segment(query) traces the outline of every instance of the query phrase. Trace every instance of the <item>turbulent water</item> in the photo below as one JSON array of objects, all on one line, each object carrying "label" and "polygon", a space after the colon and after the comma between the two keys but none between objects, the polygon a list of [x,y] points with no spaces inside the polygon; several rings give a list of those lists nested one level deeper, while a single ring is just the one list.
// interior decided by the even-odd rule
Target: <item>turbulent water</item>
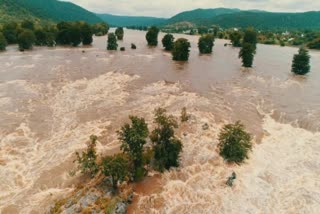
[{"label": "turbulent water", "polygon": [[[0,112],[0,213],[41,213],[55,199],[72,190],[78,177],[70,177],[69,173],[74,167],[74,152],[84,148],[91,134],[99,135],[98,149],[100,153],[117,151],[119,146],[115,132],[131,114],[145,117],[152,128],[153,109],[164,106],[171,113],[178,116],[182,107],[186,107],[192,116],[190,121],[181,128],[178,133],[183,142],[184,148],[181,158],[181,167],[164,174],[161,179],[162,190],[140,196],[135,213],[317,213],[320,208],[320,122],[320,52],[311,52],[311,73],[305,77],[297,77],[290,73],[291,60],[296,48],[259,45],[253,69],[243,70],[238,57],[238,49],[224,46],[227,41],[217,39],[213,55],[198,55],[197,37],[180,35],[174,37],[186,37],[193,43],[189,63],[179,63],[171,61],[171,55],[160,48],[147,48],[143,32],[126,30],[124,42],[119,45],[128,48],[125,52],[106,52],[106,37],[95,38],[93,47],[66,48],[36,48],[32,51],[19,53],[14,46],[0,55]],[[242,166],[226,165],[216,152],[217,137],[223,124],[241,119],[255,138],[255,144],[249,160]],[[234,171],[238,174],[234,187],[230,188],[225,185],[226,178]],[[136,43],[138,50],[130,50],[130,43]],[[204,123],[210,124],[208,130],[201,129]]]}]

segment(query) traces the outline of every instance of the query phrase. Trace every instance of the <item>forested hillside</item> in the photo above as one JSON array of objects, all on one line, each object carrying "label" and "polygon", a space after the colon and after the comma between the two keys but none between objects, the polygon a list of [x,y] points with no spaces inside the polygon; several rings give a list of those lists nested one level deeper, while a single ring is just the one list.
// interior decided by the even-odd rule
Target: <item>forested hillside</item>
[{"label": "forested hillside", "polygon": [[95,23],[103,21],[94,14],[86,10],[79,6],[69,2],[63,2],[55,0],[0,0],[0,12],[1,10],[0,22],[17,21],[26,19],[31,20],[45,20],[58,22],[59,21],[85,21],[89,23]]},{"label": "forested hillside", "polygon": [[114,26],[124,27],[127,26],[144,26],[159,25],[165,23],[167,19],[163,18],[150,17],[128,16],[120,16],[108,14],[97,14],[97,16],[101,18],[101,19],[109,24],[109,25]]}]

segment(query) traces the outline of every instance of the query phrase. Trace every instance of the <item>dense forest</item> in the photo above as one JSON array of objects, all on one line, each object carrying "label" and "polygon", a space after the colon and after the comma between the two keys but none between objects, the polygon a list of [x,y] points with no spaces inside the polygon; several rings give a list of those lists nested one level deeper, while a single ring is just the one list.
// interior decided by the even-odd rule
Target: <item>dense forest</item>
[{"label": "dense forest", "polygon": [[0,19],[0,23],[11,21],[20,21],[25,19],[35,21],[51,21],[55,22],[62,21],[84,21],[92,24],[95,23],[102,22],[102,20],[94,14],[72,3],[68,2],[63,2],[55,0],[45,0],[47,1],[39,0],[0,0],[0,12],[1,14]]}]

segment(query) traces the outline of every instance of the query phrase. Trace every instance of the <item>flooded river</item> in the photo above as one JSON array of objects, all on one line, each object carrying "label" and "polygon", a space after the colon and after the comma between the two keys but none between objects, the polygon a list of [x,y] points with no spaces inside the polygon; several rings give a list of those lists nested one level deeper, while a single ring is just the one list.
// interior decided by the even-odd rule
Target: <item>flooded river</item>
[{"label": "flooded river", "polygon": [[[190,39],[192,45],[189,63],[172,62],[170,53],[163,51],[161,47],[153,48],[146,47],[145,32],[126,30],[124,40],[118,44],[127,48],[125,52],[106,52],[106,37],[95,38],[93,46],[73,48],[64,47],[48,48],[36,48],[28,52],[18,52],[13,45],[5,52],[0,54],[0,189],[0,213],[43,213],[49,202],[74,189],[75,177],[70,177],[69,173],[74,167],[74,151],[84,149],[91,133],[99,136],[98,153],[117,152],[119,143],[115,132],[131,114],[145,117],[152,129],[153,110],[158,107],[166,107],[171,114],[178,116],[182,107],[186,107],[192,116],[188,124],[181,129],[179,134],[184,146],[179,169],[166,172],[161,178],[161,191],[140,195],[135,213],[317,213],[320,209],[320,52],[311,51],[311,73],[304,77],[298,77],[291,74],[291,61],[298,48],[258,45],[253,69],[247,70],[242,68],[238,55],[239,49],[225,46],[226,40],[216,40],[213,55],[198,55],[197,36],[174,35]],[[254,136],[255,144],[249,160],[243,166],[230,166],[225,164],[216,151],[217,139],[220,129],[224,124],[241,119]],[[226,188],[225,180],[234,170],[238,174],[234,188]],[[130,43],[137,44],[137,50],[130,50]],[[210,124],[208,130],[201,129],[204,123]]]}]

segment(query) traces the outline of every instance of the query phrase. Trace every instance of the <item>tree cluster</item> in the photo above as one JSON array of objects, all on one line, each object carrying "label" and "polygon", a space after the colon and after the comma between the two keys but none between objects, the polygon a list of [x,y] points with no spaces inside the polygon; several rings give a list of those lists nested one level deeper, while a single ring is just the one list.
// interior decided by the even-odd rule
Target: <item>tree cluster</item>
[{"label": "tree cluster", "polygon": [[184,38],[180,38],[174,42],[174,44],[172,52],[173,60],[178,61],[188,61],[189,57],[190,48],[191,46],[190,42],[186,39]]},{"label": "tree cluster", "polygon": [[208,54],[212,53],[212,50],[214,45],[214,41],[215,39],[213,34],[207,34],[203,35],[199,38],[198,47],[201,54]]},{"label": "tree cluster", "polygon": [[293,58],[292,67],[292,72],[298,75],[304,75],[310,72],[310,56],[308,52],[304,47],[300,48],[298,54],[295,54]]},{"label": "tree cluster", "polygon": [[55,44],[77,46],[82,43],[84,45],[89,45],[93,42],[92,34],[100,35],[104,35],[108,32],[109,28],[107,24],[103,23],[99,23],[91,25],[85,22],[61,22],[57,24],[50,23],[42,24],[36,24],[31,21],[27,20],[20,23],[14,22],[9,22],[4,24],[0,32],[4,36],[0,42],[1,47],[6,46],[3,44],[18,44],[20,50],[25,50],[32,49],[33,45],[40,46],[47,46],[51,47],[57,45]]},{"label": "tree cluster", "polygon": [[239,53],[239,58],[243,59],[242,60],[242,65],[245,67],[252,67],[254,56],[256,53],[257,35],[256,31],[254,29],[250,28],[249,28],[245,31],[244,35],[241,49]]},{"label": "tree cluster", "polygon": [[[168,115],[165,109],[160,108],[155,111],[154,121],[156,128],[149,134],[148,124],[145,121],[145,119],[134,116],[129,117],[131,123],[124,124],[118,132],[118,138],[121,143],[121,148],[122,153],[111,156],[102,157],[100,162],[96,152],[96,136],[91,136],[91,142],[88,146],[87,150],[81,153],[76,153],[78,168],[81,173],[93,176],[100,172],[105,176],[110,177],[113,188],[117,189],[118,183],[128,180],[135,181],[141,180],[147,173],[148,167],[145,167],[148,165],[161,172],[168,170],[172,167],[179,167],[179,156],[182,150],[182,143],[175,135],[175,129],[178,128],[178,124],[174,117],[170,115]],[[147,146],[149,138],[152,143],[148,146]]]},{"label": "tree cluster", "polygon": [[118,47],[116,35],[113,33],[109,33],[108,35],[107,46],[107,50],[117,50]]},{"label": "tree cluster", "polygon": [[124,35],[124,31],[122,27],[120,27],[115,30],[115,35],[116,35],[118,40],[123,40]]},{"label": "tree cluster", "polygon": [[146,35],[146,39],[149,46],[157,46],[158,44],[158,35],[160,30],[157,27],[153,26],[150,28],[149,29]]}]

